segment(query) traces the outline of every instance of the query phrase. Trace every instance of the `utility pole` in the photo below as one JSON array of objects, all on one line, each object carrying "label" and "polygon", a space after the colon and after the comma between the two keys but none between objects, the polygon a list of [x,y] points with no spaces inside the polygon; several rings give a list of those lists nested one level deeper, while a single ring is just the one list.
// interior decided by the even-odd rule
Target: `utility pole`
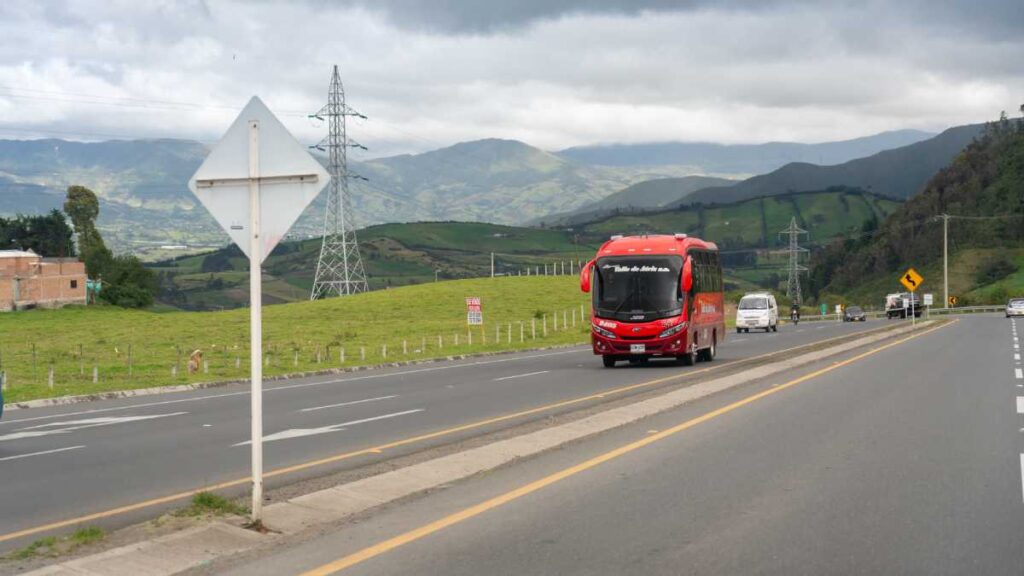
[{"label": "utility pole", "polygon": [[798,306],[802,303],[802,294],[799,276],[800,272],[809,270],[799,263],[800,254],[808,252],[807,248],[801,248],[798,243],[800,235],[809,235],[807,231],[799,228],[794,217],[792,217],[789,227],[785,230],[779,232],[779,236],[789,235],[789,245],[788,249],[789,257],[788,271],[787,294],[791,301]]},{"label": "utility pole", "polygon": [[491,252],[490,257],[491,255],[490,262],[490,274],[491,278],[494,278],[495,274],[495,256],[494,252]]},{"label": "utility pole", "polygon": [[352,147],[365,150],[365,147],[347,138],[346,121],[347,116],[366,117],[346,106],[344,91],[336,64],[333,71],[326,105],[318,112],[309,117],[327,121],[329,125],[328,136],[313,148],[329,153],[328,171],[332,177],[328,189],[321,250],[318,261],[311,296],[312,300],[333,296],[341,296],[367,291],[368,285],[357,242],[349,184],[349,178],[366,179],[360,176],[349,173],[347,166],[347,148]]},{"label": "utility pole", "polygon": [[949,309],[948,273],[948,223],[951,216],[945,213],[940,216],[943,220],[943,267],[944,289],[944,308]]}]

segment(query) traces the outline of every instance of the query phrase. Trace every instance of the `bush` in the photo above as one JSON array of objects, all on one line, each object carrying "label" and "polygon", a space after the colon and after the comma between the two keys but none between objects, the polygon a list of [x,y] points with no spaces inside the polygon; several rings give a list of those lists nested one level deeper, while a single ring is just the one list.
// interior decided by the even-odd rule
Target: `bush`
[{"label": "bush", "polygon": [[1004,257],[1000,257],[986,263],[978,272],[976,278],[977,283],[982,285],[996,282],[1016,272],[1019,268],[1015,263]]}]

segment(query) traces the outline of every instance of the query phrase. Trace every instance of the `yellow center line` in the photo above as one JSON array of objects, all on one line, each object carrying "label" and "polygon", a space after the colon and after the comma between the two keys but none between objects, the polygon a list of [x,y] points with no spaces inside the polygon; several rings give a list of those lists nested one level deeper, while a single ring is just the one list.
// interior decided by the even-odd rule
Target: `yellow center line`
[{"label": "yellow center line", "polygon": [[[832,341],[854,336],[861,336],[886,331],[888,327],[838,336],[823,340],[763,354],[749,358],[721,363],[705,368],[603,391],[599,393],[575,398],[432,432],[350,452],[340,453],[327,457],[265,472],[264,477],[271,478],[289,474],[365,455],[379,454],[385,450],[434,439],[548,411],[624,393],[673,381],[682,380],[738,364],[755,362],[768,357],[785,354],[808,346],[826,344]],[[209,492],[242,486],[251,482],[250,476],[196,488],[101,511],[20,530],[0,535],[0,543],[11,540],[129,513],[151,507],[168,504],[189,498],[201,492]]]},{"label": "yellow center line", "polygon": [[505,493],[361,550],[319,567],[302,573],[301,576],[328,576],[467,520],[563,480],[688,429],[766,397],[868,357],[880,352],[942,328],[959,320],[947,324],[943,324],[873,349],[799,377],[777,386],[752,395],[674,426],[663,431],[655,433]]}]

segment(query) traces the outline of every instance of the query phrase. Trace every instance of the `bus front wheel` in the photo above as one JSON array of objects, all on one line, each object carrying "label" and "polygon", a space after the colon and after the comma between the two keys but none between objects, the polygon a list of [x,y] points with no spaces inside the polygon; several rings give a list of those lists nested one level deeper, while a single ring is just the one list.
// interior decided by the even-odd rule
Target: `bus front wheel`
[{"label": "bus front wheel", "polygon": [[692,366],[696,364],[699,359],[699,351],[695,347],[691,347],[690,351],[684,354],[676,356],[677,363],[679,363],[685,366]]}]

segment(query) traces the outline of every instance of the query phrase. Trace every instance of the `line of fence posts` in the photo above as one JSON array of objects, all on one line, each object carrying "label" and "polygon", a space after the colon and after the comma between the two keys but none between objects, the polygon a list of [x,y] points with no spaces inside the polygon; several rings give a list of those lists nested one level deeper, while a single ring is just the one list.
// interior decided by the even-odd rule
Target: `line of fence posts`
[{"label": "line of fence posts", "polygon": [[[538,317],[530,317],[528,336],[525,321],[513,321],[495,322],[494,345],[514,343],[514,324],[519,324],[519,342],[548,337],[548,313],[540,313],[540,329],[538,334]],[[577,310],[573,308],[551,311],[551,329],[555,332],[577,327]],[[79,377],[89,380],[94,384],[99,384],[100,355],[94,355],[90,378],[86,377],[84,345],[79,344],[71,362],[77,361]],[[134,343],[128,343],[122,361],[128,381],[134,379],[137,358]],[[60,383],[60,372],[57,358],[48,358],[46,368],[46,386],[52,390]],[[171,380],[176,380],[182,375],[184,350],[180,344],[175,344],[173,362],[170,367]],[[204,357],[197,365],[190,354],[187,374],[191,375],[201,370],[204,375],[210,374],[212,360],[218,360],[218,356]],[[232,355],[228,346],[223,346],[217,365],[229,368],[233,356],[235,372],[242,370],[241,356],[236,353]],[[413,354],[427,354],[427,336],[422,336],[419,349],[410,348],[408,338],[401,341],[403,358]],[[38,375],[40,350],[36,343],[30,343],[30,350],[33,382],[40,382]],[[9,369],[4,363],[3,351],[0,349],[0,383],[5,390],[11,387],[11,378]],[[331,356],[331,346],[315,345],[313,359],[318,365]],[[265,363],[268,368],[275,365],[277,349],[270,344],[265,355]],[[300,368],[301,347],[292,346],[292,368]],[[339,345],[337,359],[341,366],[348,361],[345,348]],[[479,335],[479,345],[484,346],[488,345],[485,328],[481,325]],[[379,356],[386,361],[389,355],[388,343],[382,343]],[[468,329],[465,335],[465,346],[473,346],[473,329]],[[361,362],[367,362],[366,346],[359,346],[359,357]],[[457,348],[462,341],[459,332],[452,334],[452,344]],[[437,334],[437,351],[444,349],[444,336]],[[584,320],[585,308],[581,303],[578,313],[580,321]],[[120,352],[114,347],[115,355],[122,356]],[[117,378],[116,369],[110,378]],[[216,344],[210,350],[217,350]],[[555,270],[553,264],[549,271]]]}]

